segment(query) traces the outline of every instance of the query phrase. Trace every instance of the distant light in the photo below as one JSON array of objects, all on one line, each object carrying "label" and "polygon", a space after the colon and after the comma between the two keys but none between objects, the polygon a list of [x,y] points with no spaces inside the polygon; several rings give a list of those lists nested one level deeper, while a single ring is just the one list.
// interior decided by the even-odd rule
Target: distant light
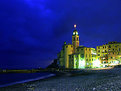
[{"label": "distant light", "polygon": [[74,24],[74,28],[76,28],[76,24]]}]

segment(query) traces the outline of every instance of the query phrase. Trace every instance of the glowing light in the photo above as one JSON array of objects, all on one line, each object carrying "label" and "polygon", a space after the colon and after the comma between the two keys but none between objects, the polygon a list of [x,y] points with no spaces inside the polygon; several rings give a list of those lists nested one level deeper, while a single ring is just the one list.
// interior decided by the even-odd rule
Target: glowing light
[{"label": "glowing light", "polygon": [[119,64],[119,61],[115,61],[115,64]]},{"label": "glowing light", "polygon": [[93,48],[91,51],[91,54],[96,55],[96,52]]},{"label": "glowing light", "polygon": [[76,24],[74,24],[74,28],[76,28]]},{"label": "glowing light", "polygon": [[93,67],[100,67],[101,63],[99,60],[95,60],[93,63]]},{"label": "glowing light", "polygon": [[85,68],[85,60],[79,60],[79,68]]},{"label": "glowing light", "polygon": [[94,55],[96,55],[96,53],[91,53]]},{"label": "glowing light", "polygon": [[119,63],[119,61],[115,60],[114,60],[109,64],[112,65],[118,65]]},{"label": "glowing light", "polygon": [[78,35],[78,32],[75,33]]}]

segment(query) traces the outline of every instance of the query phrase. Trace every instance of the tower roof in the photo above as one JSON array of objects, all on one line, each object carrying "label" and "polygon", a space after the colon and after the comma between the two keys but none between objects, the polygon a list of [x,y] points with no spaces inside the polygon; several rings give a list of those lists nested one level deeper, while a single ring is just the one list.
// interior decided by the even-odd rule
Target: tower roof
[{"label": "tower roof", "polygon": [[73,35],[78,35],[78,31],[76,29],[73,31]]}]

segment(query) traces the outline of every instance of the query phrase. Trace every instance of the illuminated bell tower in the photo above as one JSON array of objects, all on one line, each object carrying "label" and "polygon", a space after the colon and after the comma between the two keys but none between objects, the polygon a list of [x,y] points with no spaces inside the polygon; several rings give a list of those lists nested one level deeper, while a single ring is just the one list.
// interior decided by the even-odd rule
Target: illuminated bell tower
[{"label": "illuminated bell tower", "polygon": [[73,51],[75,54],[76,50],[76,49],[79,45],[79,37],[78,33],[76,29],[76,25],[75,23],[74,28],[75,28],[73,32],[72,39]]}]

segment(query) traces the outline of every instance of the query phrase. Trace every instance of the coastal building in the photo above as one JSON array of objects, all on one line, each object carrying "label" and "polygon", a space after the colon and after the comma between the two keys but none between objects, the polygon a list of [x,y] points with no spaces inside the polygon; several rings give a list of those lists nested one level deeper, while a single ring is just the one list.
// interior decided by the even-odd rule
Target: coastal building
[{"label": "coastal building", "polygon": [[76,25],[74,25],[74,29],[75,28],[72,35],[72,44],[67,44],[65,41],[64,44],[62,47],[62,50],[59,52],[57,56],[58,56],[59,66],[63,68],[76,69],[93,68],[97,68],[111,66],[117,65],[121,64],[121,43],[114,41],[116,42],[109,42],[108,44],[100,45],[102,46],[97,46],[96,49],[94,48],[82,46],[79,46],[79,36],[78,32],[76,28]]},{"label": "coastal building", "polygon": [[[96,65],[95,63],[97,60],[96,52],[95,48],[90,48],[82,46],[79,46],[79,38],[78,31],[76,29],[76,25],[74,25],[74,29],[75,28],[73,32],[72,39],[72,44],[66,44],[66,42],[64,42],[64,44],[62,48],[62,49],[58,54],[59,65],[64,68],[76,69],[87,68],[98,67],[99,65],[98,66],[96,62]],[[99,61],[98,59],[98,63],[101,63]]]},{"label": "coastal building", "polygon": [[77,49],[76,53],[75,53],[71,55],[69,55],[70,68],[80,69],[83,68],[93,68],[100,67],[100,61],[97,59],[96,52],[95,48],[91,48],[82,46],[81,46],[77,47],[76,51]]},{"label": "coastal building", "polygon": [[113,41],[115,42],[110,42],[107,44],[101,46],[97,46],[97,53],[98,59],[102,60],[101,61],[102,67],[112,66],[116,65],[121,64],[121,43],[119,42]]},{"label": "coastal building", "polygon": [[98,46],[96,47],[97,57],[99,61],[100,59],[101,65],[102,67],[106,67],[108,64],[108,45],[103,45],[102,46]]}]

